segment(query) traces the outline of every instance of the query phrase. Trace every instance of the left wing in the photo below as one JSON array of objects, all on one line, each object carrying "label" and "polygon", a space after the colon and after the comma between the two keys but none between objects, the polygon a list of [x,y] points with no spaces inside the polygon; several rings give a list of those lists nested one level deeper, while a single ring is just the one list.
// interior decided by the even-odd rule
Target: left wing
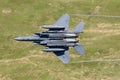
[{"label": "left wing", "polygon": [[60,26],[64,26],[66,28],[63,30],[68,31],[69,24],[70,18],[71,17],[67,14],[65,14],[61,16],[54,25]]}]

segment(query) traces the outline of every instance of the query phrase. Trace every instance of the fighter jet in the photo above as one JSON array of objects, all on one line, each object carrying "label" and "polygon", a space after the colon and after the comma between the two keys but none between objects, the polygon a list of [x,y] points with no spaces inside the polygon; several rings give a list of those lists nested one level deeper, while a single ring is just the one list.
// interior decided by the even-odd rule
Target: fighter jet
[{"label": "fighter jet", "polygon": [[79,33],[83,32],[84,24],[84,22],[80,22],[74,29],[73,31],[69,31],[69,26],[70,16],[67,14],[62,15],[60,18],[59,18],[55,24],[51,25],[45,25],[41,27],[47,29],[46,31],[34,33],[35,34],[31,36],[27,36],[19,37],[15,38],[15,40],[20,41],[31,41],[35,44],[41,45],[46,47],[48,47],[42,50],[45,52],[52,52],[64,63],[69,63],[70,61],[69,51],[69,47],[74,47],[77,52],[82,55],[84,54],[84,49],[82,45],[77,43],[80,42],[77,39],[79,35]]}]

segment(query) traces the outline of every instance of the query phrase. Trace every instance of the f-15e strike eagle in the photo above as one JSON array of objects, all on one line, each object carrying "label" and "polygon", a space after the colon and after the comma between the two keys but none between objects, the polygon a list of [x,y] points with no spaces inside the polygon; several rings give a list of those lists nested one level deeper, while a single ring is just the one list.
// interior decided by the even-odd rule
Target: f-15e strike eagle
[{"label": "f-15e strike eagle", "polygon": [[64,63],[69,63],[70,59],[69,52],[69,47],[74,47],[77,52],[82,55],[84,54],[84,49],[82,45],[80,44],[78,44],[78,40],[75,38],[78,38],[79,34],[79,33],[83,32],[84,24],[84,22],[80,22],[75,28],[73,31],[69,31],[69,26],[70,16],[67,14],[65,14],[61,16],[55,24],[51,25],[44,25],[43,28],[48,29],[47,31],[35,33],[34,34],[33,36],[29,36],[19,37],[15,38],[15,40],[20,41],[32,41],[33,43],[41,45],[47,47],[46,49],[43,49],[43,51],[48,52],[52,52]]}]

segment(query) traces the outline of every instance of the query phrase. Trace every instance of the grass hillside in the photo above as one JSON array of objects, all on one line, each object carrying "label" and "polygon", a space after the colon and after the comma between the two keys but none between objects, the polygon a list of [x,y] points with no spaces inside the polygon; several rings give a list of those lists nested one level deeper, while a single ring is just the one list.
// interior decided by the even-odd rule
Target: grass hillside
[{"label": "grass hillside", "polygon": [[111,59],[120,59],[120,18],[115,18],[97,17],[93,17],[85,16],[87,17],[73,16],[71,14],[70,26],[70,30],[74,29],[74,28],[82,19],[85,23],[85,26],[84,33],[80,35],[79,40],[80,38],[80,43],[84,45],[85,49],[85,55],[83,56],[78,55],[74,49],[72,47],[70,50],[71,62],[68,64],[63,64],[54,54],[50,53],[46,53],[41,51],[44,47],[37,45],[33,45],[32,43],[22,42],[18,42],[14,40],[15,37],[20,36],[24,36],[31,35],[35,32],[45,31],[39,26],[41,26],[47,24],[53,24],[61,15],[65,13],[72,14],[95,14],[114,15],[119,16],[120,14],[120,0],[0,0],[0,80],[120,80],[120,62],[103,62],[79,63],[78,61],[82,60]]}]

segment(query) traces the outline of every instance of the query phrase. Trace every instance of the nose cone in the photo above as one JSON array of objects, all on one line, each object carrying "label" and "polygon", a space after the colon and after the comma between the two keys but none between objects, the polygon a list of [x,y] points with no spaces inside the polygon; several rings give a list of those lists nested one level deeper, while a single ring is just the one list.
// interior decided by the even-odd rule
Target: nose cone
[{"label": "nose cone", "polygon": [[15,37],[17,38],[13,38],[18,41],[23,41],[23,38],[21,37]]}]

